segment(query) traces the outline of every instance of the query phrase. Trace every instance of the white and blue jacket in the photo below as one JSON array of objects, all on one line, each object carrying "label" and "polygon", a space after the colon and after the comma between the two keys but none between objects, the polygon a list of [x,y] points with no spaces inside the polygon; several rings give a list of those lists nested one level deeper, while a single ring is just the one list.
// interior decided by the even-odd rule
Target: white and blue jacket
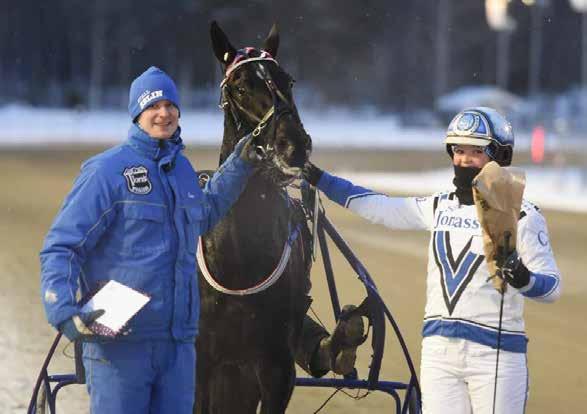
[{"label": "white and blue jacket", "polygon": [[[500,294],[488,280],[489,274],[484,255],[481,227],[478,220],[475,205],[461,205],[454,193],[446,192],[426,197],[409,198],[391,197],[360,187],[325,172],[318,183],[318,188],[334,201],[374,223],[381,224],[394,229],[420,229],[430,231],[429,258],[427,269],[427,301],[424,321],[423,336],[438,335],[465,339],[496,348],[499,322]],[[551,302],[560,297],[561,279],[550,245],[545,219],[536,207],[524,200],[518,225],[516,248],[523,262],[531,273],[531,280],[528,286],[520,290],[510,287],[506,291],[504,302],[501,348],[513,352],[526,352],[527,344],[523,315],[524,296],[538,301]]]},{"label": "white and blue jacket", "polygon": [[249,164],[232,154],[209,181],[204,189],[200,189],[196,173],[188,160],[181,152],[184,147],[177,131],[170,140],[157,140],[150,137],[133,123],[125,142],[90,159],[82,165],[81,171],[46,237],[41,253],[41,293],[49,323],[56,327],[79,312],[77,293],[79,289],[82,296],[94,292],[111,279],[151,296],[151,300],[129,323],[129,332],[122,340],[171,339],[182,341],[193,341],[197,332],[199,313],[199,294],[196,273],[196,244],[198,236],[207,232],[224,216],[241,193],[252,170]]}]

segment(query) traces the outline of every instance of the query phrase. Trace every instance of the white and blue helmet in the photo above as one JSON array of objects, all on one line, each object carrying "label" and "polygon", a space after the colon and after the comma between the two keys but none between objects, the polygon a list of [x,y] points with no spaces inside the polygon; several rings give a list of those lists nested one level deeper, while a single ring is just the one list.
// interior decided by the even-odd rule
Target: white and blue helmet
[{"label": "white and blue helmet", "polygon": [[514,138],[512,127],[505,117],[495,110],[487,107],[477,107],[466,109],[458,113],[449,124],[445,141],[447,152],[453,158],[453,145],[468,145],[481,146],[485,148],[485,153],[493,160],[502,166],[507,166],[511,164],[513,154]]}]

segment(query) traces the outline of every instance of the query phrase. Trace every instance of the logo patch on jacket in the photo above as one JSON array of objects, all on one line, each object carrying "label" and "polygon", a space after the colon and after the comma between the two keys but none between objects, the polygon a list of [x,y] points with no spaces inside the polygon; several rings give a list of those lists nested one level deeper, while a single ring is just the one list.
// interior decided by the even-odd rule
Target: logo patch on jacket
[{"label": "logo patch on jacket", "polygon": [[126,180],[129,191],[136,194],[143,195],[150,193],[152,189],[152,185],[149,179],[148,174],[148,169],[141,165],[139,166],[126,168],[123,173]]}]

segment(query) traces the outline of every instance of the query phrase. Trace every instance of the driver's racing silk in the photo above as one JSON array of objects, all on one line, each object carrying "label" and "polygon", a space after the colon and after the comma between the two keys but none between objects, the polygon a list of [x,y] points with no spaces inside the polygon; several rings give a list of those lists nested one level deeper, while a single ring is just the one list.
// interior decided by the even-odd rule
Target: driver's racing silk
[{"label": "driver's racing silk", "polygon": [[[484,255],[482,233],[475,206],[461,204],[454,193],[444,192],[425,197],[391,197],[354,185],[350,182],[325,172],[318,183],[318,188],[334,201],[372,222],[394,229],[419,229],[431,231],[427,271],[427,301],[424,320],[423,337],[437,335],[465,339],[496,348],[499,322],[500,294],[491,283]],[[531,272],[530,285],[519,290],[509,286],[505,293],[501,340],[501,348],[513,352],[526,352],[527,339],[525,335],[523,313],[524,296],[543,302],[552,302],[560,296],[560,275],[550,246],[545,219],[537,208],[529,202],[523,201],[517,235],[517,251],[525,265]]]}]

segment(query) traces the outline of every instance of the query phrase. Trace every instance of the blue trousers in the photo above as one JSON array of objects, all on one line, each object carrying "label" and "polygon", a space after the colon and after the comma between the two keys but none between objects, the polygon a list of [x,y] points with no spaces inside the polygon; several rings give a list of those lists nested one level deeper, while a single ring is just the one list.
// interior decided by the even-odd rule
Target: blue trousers
[{"label": "blue trousers", "polygon": [[159,413],[192,414],[195,396],[195,345],[191,343],[181,343],[159,340],[138,342],[83,343],[83,360],[86,373],[86,382],[91,401],[91,414],[152,414]]}]

